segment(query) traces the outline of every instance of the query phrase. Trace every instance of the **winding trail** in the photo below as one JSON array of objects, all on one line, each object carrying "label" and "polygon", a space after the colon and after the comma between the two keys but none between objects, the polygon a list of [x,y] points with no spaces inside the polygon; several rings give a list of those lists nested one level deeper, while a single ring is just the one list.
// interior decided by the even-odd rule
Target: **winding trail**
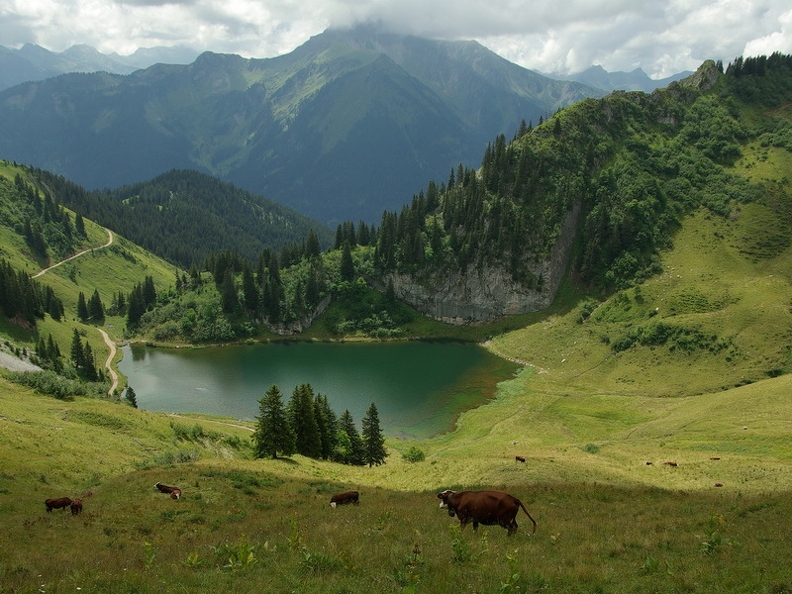
[{"label": "winding trail", "polygon": [[[109,355],[105,362],[105,366],[112,380],[108,393],[110,396],[114,393],[118,386],[119,380],[117,372],[112,367],[112,362],[116,355],[117,351],[115,343],[103,329],[97,328],[110,351]],[[38,272],[30,277],[33,279],[37,278],[49,271],[67,262],[98,249],[106,248],[113,244],[114,240],[114,233],[105,227],[108,237],[106,243],[100,246],[85,249]]]},{"label": "winding trail", "polygon": [[113,232],[108,229],[105,229],[108,235],[108,239],[106,243],[100,246],[92,248],[88,248],[77,253],[46,268],[34,274],[31,278],[35,279],[47,272],[67,262],[97,249],[100,249],[108,247],[113,244],[114,238]]},{"label": "winding trail", "polygon": [[108,391],[108,395],[113,395],[118,386],[119,380],[117,372],[112,368],[112,362],[117,352],[116,344],[109,336],[106,331],[100,328],[96,328],[102,336],[105,343],[108,347],[110,351],[105,363],[105,367],[108,371],[112,379],[111,386]]}]

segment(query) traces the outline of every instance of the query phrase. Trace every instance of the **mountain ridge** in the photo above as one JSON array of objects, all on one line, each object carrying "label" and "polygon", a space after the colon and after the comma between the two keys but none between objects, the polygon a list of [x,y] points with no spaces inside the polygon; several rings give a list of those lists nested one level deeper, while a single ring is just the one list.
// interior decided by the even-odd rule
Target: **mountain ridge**
[{"label": "mountain ridge", "polygon": [[474,42],[446,42],[379,34],[362,28],[349,32],[330,31],[314,37],[290,54],[267,59],[248,59],[233,55],[205,52],[189,65],[157,65],[122,76],[107,73],[69,74],[4,90],[0,95],[0,123],[9,133],[0,139],[0,155],[64,175],[87,188],[114,187],[149,178],[172,168],[195,168],[270,198],[331,225],[357,216],[372,222],[385,210],[399,207],[429,179],[439,179],[459,163],[475,164],[487,142],[500,133],[512,134],[523,121],[540,121],[562,106],[603,92],[576,83],[556,81],[514,65]]}]

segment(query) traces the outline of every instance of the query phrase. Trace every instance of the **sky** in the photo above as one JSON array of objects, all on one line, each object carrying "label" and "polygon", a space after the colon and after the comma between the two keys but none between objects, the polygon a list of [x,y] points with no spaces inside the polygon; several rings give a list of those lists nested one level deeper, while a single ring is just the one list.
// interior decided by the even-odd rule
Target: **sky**
[{"label": "sky", "polygon": [[739,56],[768,55],[775,51],[792,55],[792,3],[788,0],[285,0],[2,0],[0,7],[0,45],[14,49],[31,42],[57,53],[77,44],[87,44],[104,53],[132,54],[138,48],[181,45],[200,51],[237,54],[249,58],[266,58],[288,53],[324,30],[375,22],[389,31],[438,39],[475,40],[512,62],[542,73],[572,74],[597,64],[609,71],[630,71],[640,67],[652,78],[661,78],[686,70],[694,70],[709,58],[727,63]]}]

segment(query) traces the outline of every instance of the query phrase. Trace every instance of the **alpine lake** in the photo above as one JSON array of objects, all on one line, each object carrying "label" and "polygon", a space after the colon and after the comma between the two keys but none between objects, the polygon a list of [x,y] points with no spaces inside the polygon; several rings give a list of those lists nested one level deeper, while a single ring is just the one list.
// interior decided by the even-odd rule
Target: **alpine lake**
[{"label": "alpine lake", "polygon": [[291,342],[199,348],[156,348],[138,345],[125,345],[119,368],[135,391],[139,409],[172,413],[196,413],[252,421],[259,413],[259,400],[272,385],[278,385],[286,405],[295,387],[306,383],[311,385],[314,392],[324,394],[337,416],[349,409],[358,427],[371,402],[377,406],[381,428],[387,436],[408,439],[424,439],[452,430],[460,413],[484,404],[494,396],[499,382],[512,378],[521,366],[496,356],[479,345],[450,342],[409,341],[374,343],[331,343]]}]

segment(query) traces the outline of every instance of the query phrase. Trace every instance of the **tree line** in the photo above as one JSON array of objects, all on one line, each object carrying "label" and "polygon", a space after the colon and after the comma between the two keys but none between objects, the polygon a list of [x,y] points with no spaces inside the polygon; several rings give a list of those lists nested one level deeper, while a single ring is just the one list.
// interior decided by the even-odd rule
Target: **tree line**
[{"label": "tree line", "polygon": [[259,400],[259,414],[256,418],[256,428],[252,437],[256,457],[261,458],[267,457],[275,459],[279,456],[290,456],[296,453],[315,459],[323,459],[351,465],[379,465],[384,463],[387,455],[376,406],[372,401],[362,421],[362,432],[358,431],[352,416],[347,409],[339,418],[331,408],[326,397],[319,393],[315,394],[310,384],[301,384],[295,388],[288,403],[284,403],[284,396],[277,385],[272,385]]},{"label": "tree line", "polygon": [[279,204],[202,173],[190,170],[172,170],[147,181],[135,183],[112,190],[88,191],[78,185],[50,172],[31,168],[31,175],[58,195],[65,205],[86,217],[114,231],[159,256],[184,268],[201,264],[213,253],[232,248],[250,261],[266,248],[277,250],[288,244],[299,243],[312,228],[319,233],[324,244],[330,244],[330,231],[322,225]]}]

